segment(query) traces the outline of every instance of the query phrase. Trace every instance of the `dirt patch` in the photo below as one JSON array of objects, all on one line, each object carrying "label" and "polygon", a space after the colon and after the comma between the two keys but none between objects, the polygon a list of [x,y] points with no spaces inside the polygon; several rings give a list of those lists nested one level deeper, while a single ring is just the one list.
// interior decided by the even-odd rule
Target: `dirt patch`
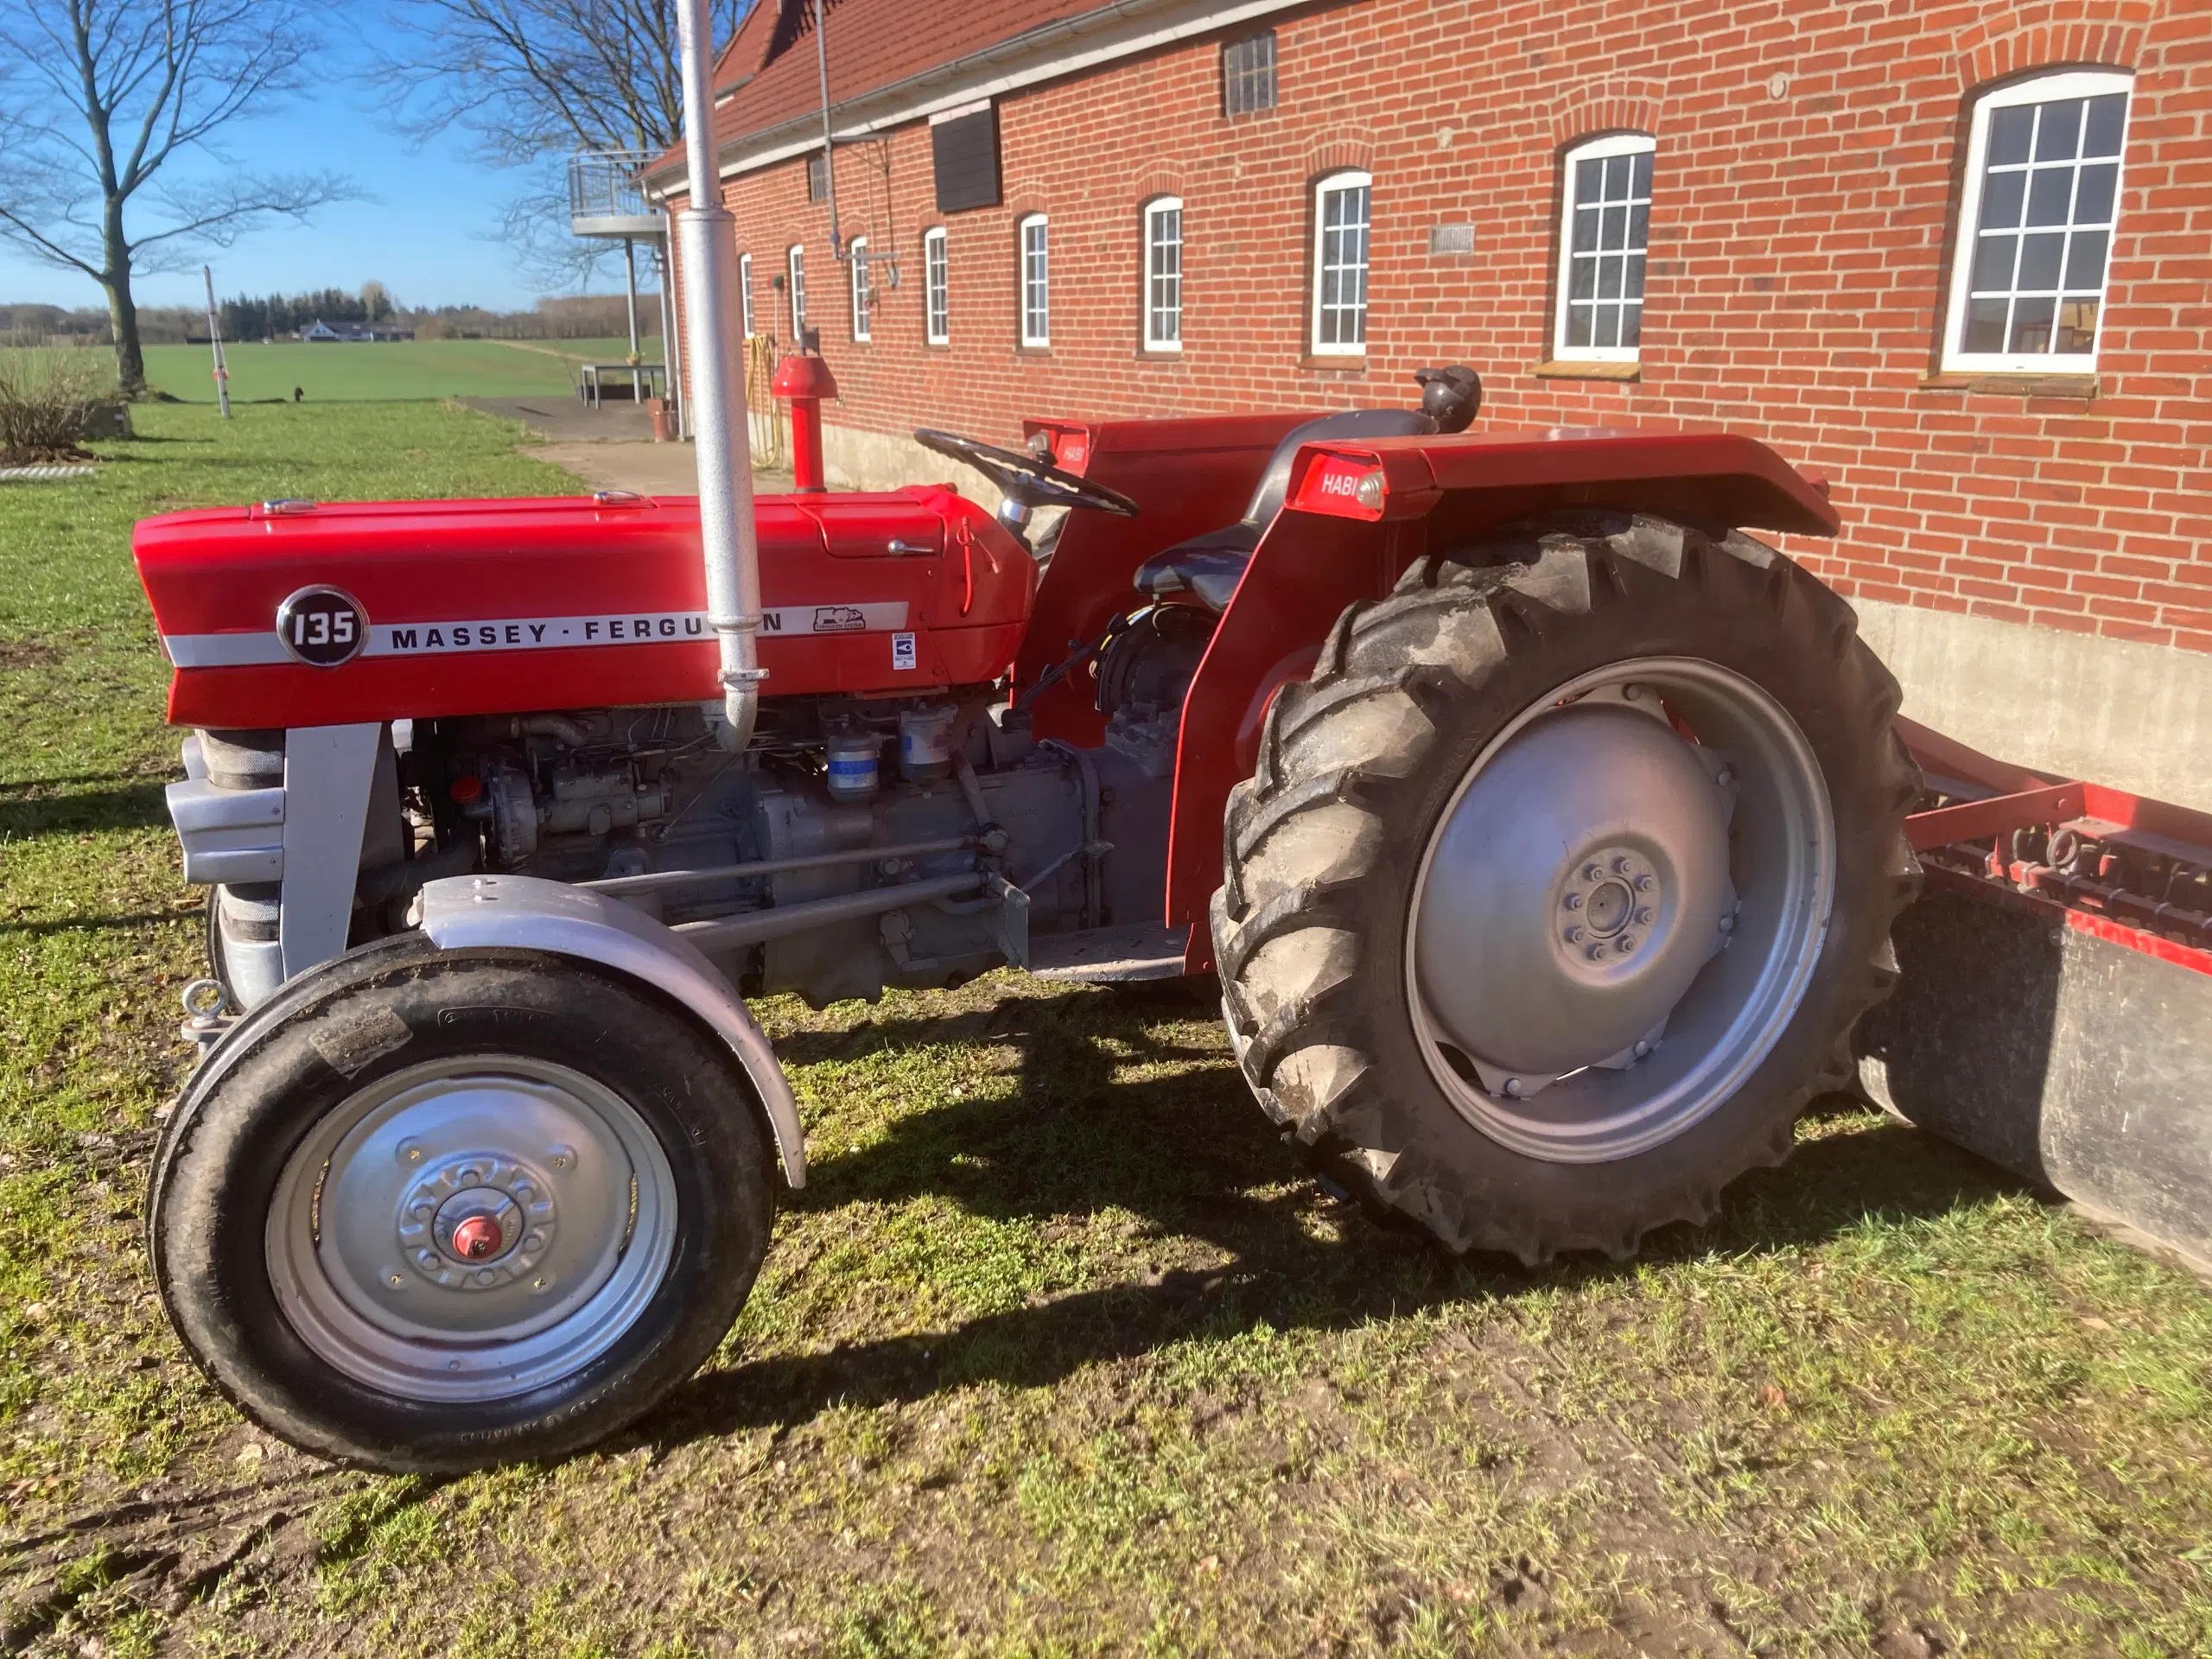
[{"label": "dirt patch", "polygon": [[48,667],[57,664],[62,660],[63,653],[57,646],[34,641],[0,638],[0,671]]},{"label": "dirt patch", "polygon": [[15,466],[86,463],[98,461],[100,458],[91,452],[72,444],[29,446],[16,449],[0,452],[0,465]]}]

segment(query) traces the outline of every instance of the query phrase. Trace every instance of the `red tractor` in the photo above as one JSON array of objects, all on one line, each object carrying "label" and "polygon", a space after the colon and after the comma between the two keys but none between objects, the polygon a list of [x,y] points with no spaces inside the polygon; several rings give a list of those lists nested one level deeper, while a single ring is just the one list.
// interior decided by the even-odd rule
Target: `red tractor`
[{"label": "red tractor", "polygon": [[[759,499],[758,703],[742,735],[724,706],[696,502],[634,498],[252,508],[172,514],[140,526],[136,554],[175,671],[169,718],[194,730],[171,802],[190,880],[209,884],[208,1054],[169,1123],[149,1208],[160,1287],[187,1345],[244,1409],[301,1446],[391,1467],[438,1468],[568,1450],[629,1419],[697,1366],[728,1328],[768,1245],[775,1177],[802,1182],[805,1154],[790,1092],[743,997],[793,991],[815,1002],[958,982],[1006,963],[1077,980],[1219,973],[1228,1031],[1260,1103],[1338,1183],[1459,1250],[1629,1252],[1649,1228],[1705,1217],[1729,1179],[1783,1157],[1806,1099],[1848,1080],[1852,1025],[1892,978],[1888,929],[1919,880],[1903,830],[1920,778],[1891,726],[1898,695],[1834,593],[1738,526],[1834,531],[1822,493],[1758,445],[1728,436],[1553,431],[1472,433],[1474,376],[1425,372],[1421,409],[1034,427],[1027,452],[919,434],[1005,492],[996,519],[947,487]],[[1046,505],[1069,511],[1038,551],[1023,528]]]},{"label": "red tractor", "polygon": [[[1937,831],[1907,838],[1923,777],[1894,727],[1899,693],[1835,593],[1747,531],[1836,531],[1823,488],[1738,436],[1588,430],[1471,431],[1480,388],[1464,368],[1424,372],[1420,408],[1141,422],[1033,422],[1026,450],[918,433],[1003,493],[995,518],[948,487],[751,499],[739,360],[716,302],[732,238],[710,208],[683,216],[702,496],[337,505],[283,501],[149,520],[135,551],[168,653],[188,779],[170,791],[188,880],[207,885],[210,973],[192,1002],[207,1049],[158,1148],[147,1213],[159,1292],[194,1358],[243,1410],[299,1446],[393,1470],[445,1470],[572,1450],[632,1419],[703,1362],[743,1304],[768,1245],[777,1181],[804,1182],[805,1152],[791,1091],[744,999],[792,991],[818,1004],[1015,967],[1081,981],[1217,973],[1227,1031],[1259,1104],[1334,1182],[1457,1250],[1630,1252],[1649,1229],[1707,1217],[1728,1181],[1784,1157],[1807,1100],[1852,1079],[1853,1025],[1898,977],[1890,933],[1922,881],[1914,852],[2012,836],[2005,872],[1962,854],[1939,873],[2021,901],[2035,938],[2128,887],[2139,855],[2185,899],[2176,824],[2042,831],[2088,798],[1950,780]],[[1929,1076],[1907,1035],[1889,1037],[1892,1085]],[[2035,889],[2064,834],[2069,887]],[[703,113],[704,70],[690,53],[686,92]],[[1037,510],[1066,512],[1032,546]]]}]

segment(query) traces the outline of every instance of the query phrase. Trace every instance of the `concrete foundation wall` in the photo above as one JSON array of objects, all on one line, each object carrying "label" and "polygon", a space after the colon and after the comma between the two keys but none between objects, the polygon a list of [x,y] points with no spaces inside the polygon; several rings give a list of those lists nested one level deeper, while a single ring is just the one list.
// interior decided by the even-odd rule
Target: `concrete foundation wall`
[{"label": "concrete foundation wall", "polygon": [[1863,637],[1897,675],[1904,690],[1904,714],[1987,753],[2041,772],[2084,779],[2205,810],[2212,809],[2212,656],[1880,601],[1856,599]]},{"label": "concrete foundation wall", "polygon": [[827,482],[834,490],[892,490],[912,485],[950,483],[964,496],[995,512],[999,504],[1000,494],[979,474],[923,447],[910,437],[836,425],[824,420],[823,447]]}]

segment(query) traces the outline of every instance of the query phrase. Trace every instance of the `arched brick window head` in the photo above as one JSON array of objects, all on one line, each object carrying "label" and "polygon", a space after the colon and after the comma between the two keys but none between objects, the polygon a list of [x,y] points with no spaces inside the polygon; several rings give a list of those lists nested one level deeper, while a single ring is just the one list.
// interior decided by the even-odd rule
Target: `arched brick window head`
[{"label": "arched brick window head", "polygon": [[2113,237],[2116,226],[2131,82],[2125,73],[2067,71],[2015,81],[1982,94],[1974,106],[1944,340],[1943,367],[1954,371],[2087,372],[2095,368]]}]

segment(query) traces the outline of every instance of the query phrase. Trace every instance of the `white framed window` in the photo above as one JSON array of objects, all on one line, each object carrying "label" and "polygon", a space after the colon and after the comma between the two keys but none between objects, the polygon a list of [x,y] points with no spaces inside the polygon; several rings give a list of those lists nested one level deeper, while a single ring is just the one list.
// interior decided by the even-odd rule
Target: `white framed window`
[{"label": "white framed window", "polygon": [[1558,309],[1554,328],[1553,356],[1557,359],[1634,363],[1639,357],[1656,142],[1649,134],[1618,133],[1587,140],[1566,151],[1559,236]]},{"label": "white framed window", "polygon": [[1146,205],[1143,215],[1145,267],[1143,342],[1146,351],[1179,352],[1182,349],[1183,245],[1183,204],[1179,197],[1159,197]]},{"label": "white framed window", "polygon": [[806,328],[804,251],[800,245],[792,245],[787,251],[788,287],[794,342]]},{"label": "white framed window", "polygon": [[924,233],[925,302],[925,339],[930,345],[949,345],[949,238],[945,228],[937,226]]},{"label": "white framed window", "polygon": [[1048,218],[1043,213],[1025,216],[1019,224],[1020,296],[1020,345],[1026,347],[1045,347],[1050,345]]},{"label": "white framed window", "polygon": [[743,333],[749,338],[757,333],[755,327],[752,278],[752,255],[744,252],[740,258],[740,284]]},{"label": "white framed window", "polygon": [[1977,372],[2087,370],[2094,366],[2119,194],[2131,81],[2125,73],[2069,71],[2044,75],[1993,89],[1974,109],[1945,332],[1944,368]]},{"label": "white framed window", "polygon": [[1314,188],[1314,241],[1312,349],[1315,355],[1357,356],[1365,352],[1371,178],[1366,172],[1344,171],[1322,178]]},{"label": "white framed window", "polygon": [[872,340],[870,264],[868,238],[855,238],[849,246],[851,279],[851,320],[852,337],[855,342],[867,342]]}]

